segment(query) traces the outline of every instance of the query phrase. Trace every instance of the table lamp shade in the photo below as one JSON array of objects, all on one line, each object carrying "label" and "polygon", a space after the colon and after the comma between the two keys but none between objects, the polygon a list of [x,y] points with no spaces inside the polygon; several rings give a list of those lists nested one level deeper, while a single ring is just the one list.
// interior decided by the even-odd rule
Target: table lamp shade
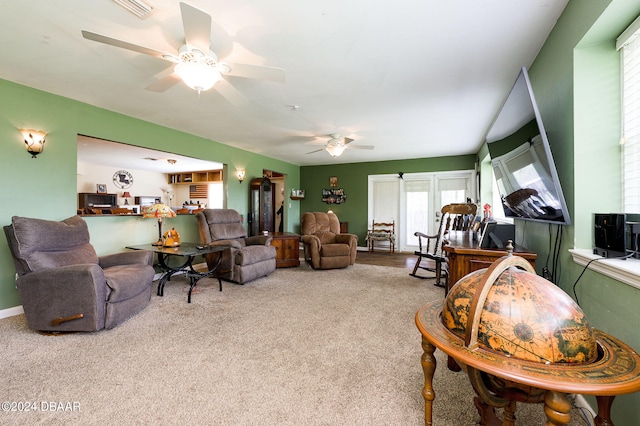
[{"label": "table lamp shade", "polygon": [[162,203],[158,203],[144,209],[142,213],[143,218],[157,218],[158,222],[158,241],[153,245],[162,245],[162,222],[163,218],[172,218],[176,217],[176,213],[168,206]]},{"label": "table lamp shade", "polygon": [[143,218],[164,218],[166,217],[171,218],[176,217],[176,213],[168,206],[161,203],[157,203],[143,209]]}]

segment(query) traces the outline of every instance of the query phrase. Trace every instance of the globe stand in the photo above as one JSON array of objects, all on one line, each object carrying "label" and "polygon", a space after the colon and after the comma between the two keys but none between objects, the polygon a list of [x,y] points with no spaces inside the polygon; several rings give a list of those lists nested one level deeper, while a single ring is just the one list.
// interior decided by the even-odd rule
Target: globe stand
[{"label": "globe stand", "polygon": [[[514,425],[516,402],[543,403],[549,425],[565,425],[571,421],[571,407],[567,394],[595,395],[598,405],[597,426],[611,426],[611,407],[615,396],[640,391],[640,356],[629,346],[608,334],[590,327],[583,312],[568,295],[551,283],[532,273],[528,262],[521,264],[517,257],[506,256],[493,263],[490,268],[472,273],[459,280],[447,295],[446,301],[434,301],[422,307],[416,314],[416,324],[422,336],[423,354],[421,360],[425,380],[422,392],[425,403],[425,425],[432,425],[432,411],[435,395],[433,380],[436,367],[435,350],[440,348],[466,372],[477,395],[474,402],[481,416],[482,425]],[[520,318],[501,315],[510,306],[516,311],[526,311],[530,317]],[[504,418],[500,422],[493,407],[504,407]],[[569,340],[555,341],[553,337],[560,338],[565,334]],[[502,329],[500,324],[510,324],[508,329]],[[490,293],[488,289],[495,285],[497,290]],[[533,342],[531,347],[522,346],[528,342]],[[508,341],[505,333],[514,335]],[[526,271],[513,271],[514,266]],[[493,283],[500,275],[500,284]]]}]

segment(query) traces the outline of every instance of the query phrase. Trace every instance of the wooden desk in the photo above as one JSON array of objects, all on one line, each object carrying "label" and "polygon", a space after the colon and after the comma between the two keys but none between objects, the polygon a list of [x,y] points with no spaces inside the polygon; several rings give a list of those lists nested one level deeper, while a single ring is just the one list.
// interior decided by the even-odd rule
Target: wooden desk
[{"label": "wooden desk", "polygon": [[[503,256],[507,255],[507,251],[499,249],[490,249],[478,248],[478,241],[473,241],[471,232],[452,232],[447,236],[448,244],[443,247],[443,251],[445,252],[448,259],[449,278],[447,291],[461,278],[469,273],[480,269],[489,267],[494,261]],[[515,247],[514,255],[520,256],[528,260],[535,269],[537,254]]]}]

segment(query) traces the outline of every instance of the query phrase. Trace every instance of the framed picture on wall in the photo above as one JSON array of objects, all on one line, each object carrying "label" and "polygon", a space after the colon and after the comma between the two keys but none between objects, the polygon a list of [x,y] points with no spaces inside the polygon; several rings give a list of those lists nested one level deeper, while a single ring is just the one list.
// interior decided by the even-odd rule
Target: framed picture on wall
[{"label": "framed picture on wall", "polygon": [[338,185],[338,177],[336,176],[331,176],[329,179],[330,188],[331,187],[337,187]]},{"label": "framed picture on wall", "polygon": [[106,184],[98,184],[96,185],[97,189],[96,193],[106,193],[107,191]]}]

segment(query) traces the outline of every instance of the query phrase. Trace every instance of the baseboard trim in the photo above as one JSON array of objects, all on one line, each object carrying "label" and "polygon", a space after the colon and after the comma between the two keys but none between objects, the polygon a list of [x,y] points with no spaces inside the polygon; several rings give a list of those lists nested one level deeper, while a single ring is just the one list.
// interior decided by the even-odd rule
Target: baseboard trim
[{"label": "baseboard trim", "polygon": [[0,311],[0,319],[8,318],[14,316],[19,315],[24,313],[24,311],[22,305],[21,305],[19,306],[18,306],[1,310]]}]

